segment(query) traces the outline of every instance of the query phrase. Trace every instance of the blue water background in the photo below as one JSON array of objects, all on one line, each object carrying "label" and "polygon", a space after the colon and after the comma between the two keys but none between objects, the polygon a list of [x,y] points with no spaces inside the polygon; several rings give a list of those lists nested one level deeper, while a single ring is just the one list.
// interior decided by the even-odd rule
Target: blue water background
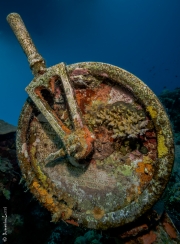
[{"label": "blue water background", "polygon": [[12,12],[16,12],[21,15],[32,38],[40,53],[45,59],[48,67],[63,61],[67,64],[88,61],[94,61],[108,63],[115,65],[127,70],[137,76],[142,80],[158,95],[165,87],[170,90],[180,86],[180,0],[67,0],[0,0],[0,111],[0,118],[13,125],[17,125],[19,115],[22,107],[27,97],[27,95],[24,89],[33,78],[26,57],[8,24],[5,17]]}]

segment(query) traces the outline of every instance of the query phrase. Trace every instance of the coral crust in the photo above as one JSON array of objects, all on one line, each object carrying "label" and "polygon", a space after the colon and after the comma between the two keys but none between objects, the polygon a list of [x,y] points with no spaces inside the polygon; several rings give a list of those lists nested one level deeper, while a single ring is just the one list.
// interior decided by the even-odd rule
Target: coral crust
[{"label": "coral crust", "polygon": [[155,119],[157,117],[157,113],[155,109],[151,106],[147,106],[146,110],[147,110],[152,118],[153,119]]},{"label": "coral crust", "polygon": [[92,211],[92,213],[94,217],[96,220],[100,220],[104,215],[105,214],[104,210],[99,207],[95,207]]},{"label": "coral crust", "polygon": [[165,144],[165,139],[163,135],[162,134],[158,134],[157,140],[158,138],[158,148],[157,146],[158,150],[158,157],[161,158],[168,154],[168,149],[166,145]]}]

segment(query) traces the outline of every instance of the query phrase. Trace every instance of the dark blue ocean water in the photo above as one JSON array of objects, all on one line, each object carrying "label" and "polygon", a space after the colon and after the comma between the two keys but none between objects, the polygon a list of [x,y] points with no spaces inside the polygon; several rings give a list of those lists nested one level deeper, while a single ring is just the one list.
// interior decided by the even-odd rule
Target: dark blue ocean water
[{"label": "dark blue ocean water", "polygon": [[20,14],[26,25],[38,50],[45,59],[48,67],[63,61],[68,64],[87,61],[95,61],[109,63],[120,67],[127,70],[137,76],[142,80],[158,95],[165,87],[170,90],[180,86],[180,0],[84,0],[9,0],[0,0],[0,99],[0,118],[12,124],[17,125],[19,115],[27,95],[24,89],[33,78],[27,60],[6,20],[6,16],[12,12],[16,12]]}]

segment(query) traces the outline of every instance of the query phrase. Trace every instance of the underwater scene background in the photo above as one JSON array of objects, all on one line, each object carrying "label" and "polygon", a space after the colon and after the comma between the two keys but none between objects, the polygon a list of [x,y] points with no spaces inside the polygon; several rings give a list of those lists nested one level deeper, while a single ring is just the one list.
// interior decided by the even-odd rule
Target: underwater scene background
[{"label": "underwater scene background", "polygon": [[[52,223],[50,213],[42,207],[29,191],[22,177],[16,156],[16,148],[15,143],[17,122],[23,105],[28,96],[24,89],[33,78],[26,57],[7,22],[5,17],[12,12],[16,12],[20,14],[38,50],[45,60],[47,67],[63,62],[67,64],[90,61],[108,63],[122,68],[134,74],[150,87],[160,100],[170,119],[173,131],[175,147],[175,161],[171,177],[167,187],[162,197],[157,204],[156,209],[161,217],[164,212],[169,214],[177,230],[180,231],[180,100],[180,87],[179,83],[180,75],[180,17],[179,13],[180,1],[156,0],[114,0],[110,1],[106,0],[63,0],[43,1],[29,0],[25,1],[19,0],[10,0],[4,1],[0,0],[0,65],[1,75],[0,82],[1,86],[0,91],[0,212],[2,217],[6,206],[8,212],[7,225],[8,243],[50,243],[95,243],[178,243],[178,238],[173,230],[169,230],[169,234],[158,242],[158,230],[153,228],[152,221],[148,220],[151,235],[143,237],[136,233],[136,237],[130,238],[130,234],[125,236],[123,230],[117,230],[95,231],[71,225],[64,222]],[[1,220],[0,233],[4,232],[4,224]],[[143,227],[143,233],[147,234],[146,227]],[[0,243],[4,243],[3,238],[0,237]]]},{"label": "underwater scene background", "polygon": [[22,50],[6,20],[6,16],[12,12],[16,12],[20,14],[39,52],[44,58],[48,67],[63,62],[70,64],[79,62],[92,61],[108,63],[122,68],[134,74],[147,84],[158,96],[165,86],[170,90],[178,87],[180,74],[179,68],[180,56],[180,37],[179,24],[180,18],[179,14],[180,2],[177,0],[169,1],[153,0],[142,1],[144,0],[115,0],[111,1],[105,0],[94,0],[88,1],[76,0],[63,0],[43,1],[29,0],[25,1],[21,0],[8,0],[6,1],[0,1],[0,35],[1,77],[0,104],[6,104],[6,106],[0,106],[0,113],[4,120],[14,125],[17,125],[18,118],[22,107],[27,96],[24,90],[32,79],[31,72],[28,65],[27,60]]}]

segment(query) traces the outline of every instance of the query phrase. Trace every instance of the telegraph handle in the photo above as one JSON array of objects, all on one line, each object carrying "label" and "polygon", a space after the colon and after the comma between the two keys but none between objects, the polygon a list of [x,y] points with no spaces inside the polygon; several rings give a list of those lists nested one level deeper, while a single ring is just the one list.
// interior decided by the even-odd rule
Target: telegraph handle
[{"label": "telegraph handle", "polygon": [[24,23],[19,14],[15,13],[12,13],[7,16],[7,20],[17,38],[20,44],[28,59],[28,61],[32,70],[32,71],[35,76],[40,73],[44,71],[46,68],[44,59],[42,57],[38,52],[27,30]]}]

